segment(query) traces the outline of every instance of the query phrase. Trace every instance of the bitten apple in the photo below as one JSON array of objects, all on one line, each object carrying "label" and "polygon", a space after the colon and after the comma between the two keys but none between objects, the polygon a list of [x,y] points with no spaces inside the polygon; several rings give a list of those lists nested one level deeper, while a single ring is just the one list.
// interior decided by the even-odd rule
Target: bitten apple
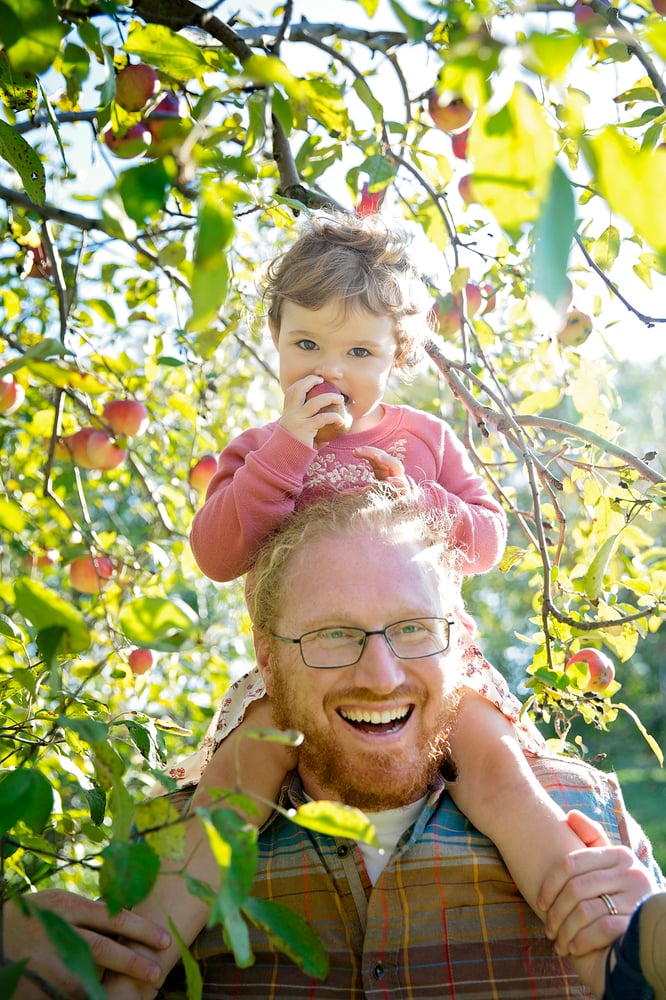
[{"label": "bitten apple", "polygon": [[21,383],[15,381],[11,374],[0,378],[0,414],[9,415],[13,413],[19,408],[25,397],[25,390]]},{"label": "bitten apple", "polygon": [[99,593],[108,579],[113,576],[113,565],[110,559],[104,556],[93,557],[89,555],[84,555],[73,559],[69,566],[70,581],[74,589],[82,593],[92,594]]},{"label": "bitten apple", "polygon": [[152,98],[158,93],[160,86],[158,75],[153,68],[144,63],[129,64],[119,72],[116,78],[116,103],[125,110],[129,112],[137,112],[143,110]]},{"label": "bitten apple", "polygon": [[189,485],[199,493],[204,493],[217,469],[217,459],[215,455],[209,454],[205,454],[199,458],[197,462],[190,468],[188,477]]},{"label": "bitten apple", "polygon": [[142,434],[148,425],[149,419],[148,411],[143,403],[129,399],[121,399],[108,402],[103,409],[103,418],[115,434],[127,436],[136,436]]},{"label": "bitten apple", "polygon": [[144,648],[133,648],[128,655],[128,663],[133,674],[137,675],[141,675],[147,672],[153,666],[154,658],[153,653],[150,649]]},{"label": "bitten apple", "polygon": [[324,381],[312,387],[306,394],[306,399],[310,399],[326,393],[336,393],[341,401],[322,406],[318,412],[331,413],[337,413],[342,419],[342,424],[335,422],[327,424],[318,430],[314,440],[314,447],[318,449],[322,445],[346,432],[350,429],[353,419],[351,415],[346,408],[347,400],[338,388],[328,381]]},{"label": "bitten apple", "polygon": [[615,669],[612,661],[605,653],[593,648],[582,648],[571,656],[566,662],[565,672],[575,663],[583,663],[588,666],[589,679],[582,689],[589,692],[602,693],[606,691],[615,678]]}]

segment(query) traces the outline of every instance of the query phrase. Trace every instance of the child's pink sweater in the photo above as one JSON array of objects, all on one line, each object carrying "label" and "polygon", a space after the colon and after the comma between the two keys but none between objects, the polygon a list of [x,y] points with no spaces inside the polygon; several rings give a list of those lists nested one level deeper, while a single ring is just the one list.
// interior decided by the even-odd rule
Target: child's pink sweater
[{"label": "child's pink sweater", "polygon": [[217,581],[229,581],[247,572],[267,535],[302,506],[325,493],[373,484],[376,480],[368,461],[354,457],[353,450],[363,445],[377,447],[402,460],[407,478],[421,490],[427,506],[453,514],[455,539],[464,556],[463,573],[484,573],[497,563],[506,543],[506,520],[500,505],[490,496],[481,477],[475,472],[465,448],[445,421],[412,407],[383,404],[384,416],[380,423],[367,432],[344,434],[316,450],[304,444],[275,422],[242,433],[227,446],[219,458],[218,470],[208,486],[205,502],[193,519],[190,541],[197,564],[206,576]]}]

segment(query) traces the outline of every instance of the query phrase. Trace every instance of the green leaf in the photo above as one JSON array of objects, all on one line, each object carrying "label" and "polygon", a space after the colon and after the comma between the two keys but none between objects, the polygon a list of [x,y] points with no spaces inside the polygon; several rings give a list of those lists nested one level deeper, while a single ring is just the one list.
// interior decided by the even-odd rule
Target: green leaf
[{"label": "green leaf", "polygon": [[165,859],[182,860],[185,856],[185,829],[181,814],[173,802],[166,796],[162,795],[142,803],[138,803],[135,808],[135,823],[138,831],[161,858]]},{"label": "green leaf", "polygon": [[37,80],[34,74],[30,73],[17,72],[9,63],[6,52],[2,51],[0,55],[0,96],[5,106],[15,111],[32,110],[36,107],[39,93]]},{"label": "green leaf", "polygon": [[86,1000],[107,1000],[107,995],[99,980],[97,969],[90,948],[83,938],[64,920],[52,911],[35,907],[32,911],[41,923],[58,956],[70,972],[79,978],[85,990]]},{"label": "green leaf", "polygon": [[90,647],[90,635],[82,614],[71,604],[37,581],[26,578],[19,578],[14,584],[14,591],[16,607],[38,632],[53,626],[60,626],[66,635],[63,645],[73,654],[82,652]]},{"label": "green leaf", "polygon": [[537,74],[544,76],[555,82],[560,82],[570,71],[572,62],[582,42],[580,35],[564,31],[555,31],[551,33],[532,32],[526,42],[526,65]]},{"label": "green leaf", "polygon": [[379,0],[351,0],[351,2],[358,3],[358,5],[362,7],[368,17],[373,18],[377,11],[379,4]]},{"label": "green leaf", "polygon": [[122,201],[127,216],[140,225],[161,212],[165,207],[168,191],[177,174],[177,166],[172,157],[163,157],[152,162],[133,167],[121,173],[116,183],[116,189]]},{"label": "green leaf", "polygon": [[233,952],[235,964],[240,968],[248,968],[254,964],[254,955],[251,948],[249,930],[241,912],[235,909],[227,912],[224,918],[224,934],[225,940]]},{"label": "green leaf", "polygon": [[428,22],[423,18],[415,18],[405,10],[403,6],[397,3],[396,0],[390,0],[391,7],[395,15],[407,32],[410,41],[418,43],[424,40],[428,27]]},{"label": "green leaf", "polygon": [[0,996],[8,998],[14,997],[15,991],[22,977],[23,971],[27,965],[29,960],[26,958],[0,968]]},{"label": "green leaf", "polygon": [[283,952],[305,973],[319,979],[325,979],[329,971],[329,961],[328,956],[320,940],[311,926],[290,908],[277,902],[249,897],[243,907],[243,912],[253,925],[265,932],[276,947]]},{"label": "green leaf", "polygon": [[620,233],[616,226],[608,226],[602,235],[595,240],[590,249],[593,259],[600,269],[606,273],[610,271],[619,253],[620,245]]},{"label": "green leaf", "polygon": [[5,122],[0,120],[0,155],[16,170],[20,177],[26,194],[37,205],[43,205],[45,201],[45,191],[46,183],[44,166],[39,157],[27,141],[21,135]]},{"label": "green leaf", "polygon": [[203,191],[199,201],[197,238],[195,245],[193,273],[191,283],[192,315],[188,323],[188,329],[194,331],[200,330],[213,322],[227,295],[229,272],[227,247],[234,233],[234,221],[229,189],[222,185],[211,185]]},{"label": "green leaf", "polygon": [[0,38],[6,50],[10,62],[15,71],[37,74],[44,73],[58,56],[61,41],[69,31],[69,27],[60,23],[55,4],[50,0],[4,0],[0,6]]},{"label": "green leaf", "polygon": [[180,600],[155,597],[139,597],[122,607],[118,617],[120,627],[129,641],[137,645],[162,651],[170,651],[180,648],[186,643],[194,640],[200,624],[199,619],[189,606]]},{"label": "green leaf", "polygon": [[230,913],[238,909],[249,895],[256,870],[258,848],[257,843],[258,829],[248,823],[235,812],[225,807],[220,807],[209,810],[196,812],[201,815],[208,832],[211,846],[222,870],[221,889],[212,913],[225,922]]},{"label": "green leaf", "polygon": [[160,870],[160,858],[146,842],[132,843],[122,843],[114,842],[105,847],[102,853],[103,862],[100,871],[100,891],[107,904],[109,912],[113,915],[117,914],[125,907],[130,908],[146,898],[154,885]]},{"label": "green leaf", "polygon": [[24,514],[20,506],[14,501],[5,497],[0,497],[0,527],[6,530],[13,535],[18,535],[23,531],[26,522]]},{"label": "green leaf", "polygon": [[588,568],[582,580],[584,591],[591,601],[598,600],[602,591],[604,578],[606,575],[609,564],[622,532],[608,537],[599,548]]},{"label": "green leaf", "polygon": [[15,826],[17,822],[22,821],[35,833],[41,833],[49,819],[53,808],[53,792],[50,783],[41,772],[33,768],[25,768],[6,772],[0,779],[0,835],[3,835]]},{"label": "green leaf", "polygon": [[622,710],[631,717],[640,732],[654,753],[661,767],[663,767],[664,759],[662,750],[657,742],[647,731],[634,711],[627,705],[623,703],[614,703],[614,707]]},{"label": "green leaf", "polygon": [[174,80],[186,82],[195,79],[202,80],[205,74],[211,71],[211,63],[200,46],[163,25],[150,24],[144,25],[137,21],[133,21],[124,48],[129,53],[139,56],[142,61],[159,69]]},{"label": "green leaf", "polygon": [[193,957],[189,949],[182,938],[170,916],[168,919],[169,928],[178,947],[186,978],[187,1000],[201,1000],[203,989],[203,982],[200,968],[198,963]]},{"label": "green leaf", "polygon": [[306,803],[302,805],[294,812],[289,813],[290,820],[296,824],[312,830],[332,836],[339,836],[362,841],[379,848],[375,828],[361,810],[332,801],[321,800]]},{"label": "green leaf", "polygon": [[560,166],[556,164],[552,172],[549,190],[534,229],[534,239],[535,247],[533,263],[534,273],[534,291],[555,308],[561,307],[567,296],[570,287],[567,275],[570,249],[575,227],[575,212],[574,199],[570,181]]}]

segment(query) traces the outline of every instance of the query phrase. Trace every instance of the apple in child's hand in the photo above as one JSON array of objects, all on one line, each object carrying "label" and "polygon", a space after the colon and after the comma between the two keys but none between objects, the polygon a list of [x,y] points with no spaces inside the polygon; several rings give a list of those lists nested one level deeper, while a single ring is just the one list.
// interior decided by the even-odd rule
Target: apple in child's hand
[{"label": "apple in child's hand", "polygon": [[322,445],[346,432],[350,429],[353,419],[346,408],[346,399],[339,389],[329,381],[324,381],[312,387],[306,394],[306,399],[308,400],[325,393],[336,393],[340,399],[339,403],[331,404],[321,407],[320,412],[338,413],[343,419],[343,425],[335,423],[328,424],[319,429],[314,440],[314,445],[317,449]]},{"label": "apple in child's hand", "polygon": [[211,454],[205,454],[190,468],[188,479],[190,486],[199,493],[204,493],[217,469],[217,459],[215,455]]},{"label": "apple in child's hand", "polygon": [[607,655],[594,648],[582,648],[571,656],[567,661],[565,667],[565,673],[573,663],[583,663],[587,665],[589,674],[589,679],[583,690],[590,692],[603,693],[615,679],[615,671],[613,662]]},{"label": "apple in child's hand", "polygon": [[152,667],[154,660],[153,652],[149,649],[145,648],[133,648],[128,656],[128,662],[133,674],[137,675],[141,675],[147,672]]}]

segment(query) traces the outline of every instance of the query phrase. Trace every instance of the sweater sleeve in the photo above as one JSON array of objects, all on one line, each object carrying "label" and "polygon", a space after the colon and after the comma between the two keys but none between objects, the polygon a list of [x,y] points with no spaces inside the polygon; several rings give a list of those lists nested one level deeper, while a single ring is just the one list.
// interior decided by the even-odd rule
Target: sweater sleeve
[{"label": "sweater sleeve", "polygon": [[462,572],[469,575],[487,572],[499,561],[506,545],[507,533],[506,517],[499,503],[490,494],[481,476],[475,471],[468,453],[462,443],[446,423],[437,419],[436,464],[438,468],[436,479],[420,482],[426,504],[436,509],[445,510],[452,516],[455,542],[463,554]]},{"label": "sweater sleeve", "polygon": [[266,536],[294,512],[295,503],[303,488],[303,476],[317,453],[283,429],[278,423],[246,431],[233,440],[219,457],[217,470],[208,487],[204,504],[196,513],[191,526],[190,543],[197,564],[205,575],[218,582],[229,581],[247,572]]}]

